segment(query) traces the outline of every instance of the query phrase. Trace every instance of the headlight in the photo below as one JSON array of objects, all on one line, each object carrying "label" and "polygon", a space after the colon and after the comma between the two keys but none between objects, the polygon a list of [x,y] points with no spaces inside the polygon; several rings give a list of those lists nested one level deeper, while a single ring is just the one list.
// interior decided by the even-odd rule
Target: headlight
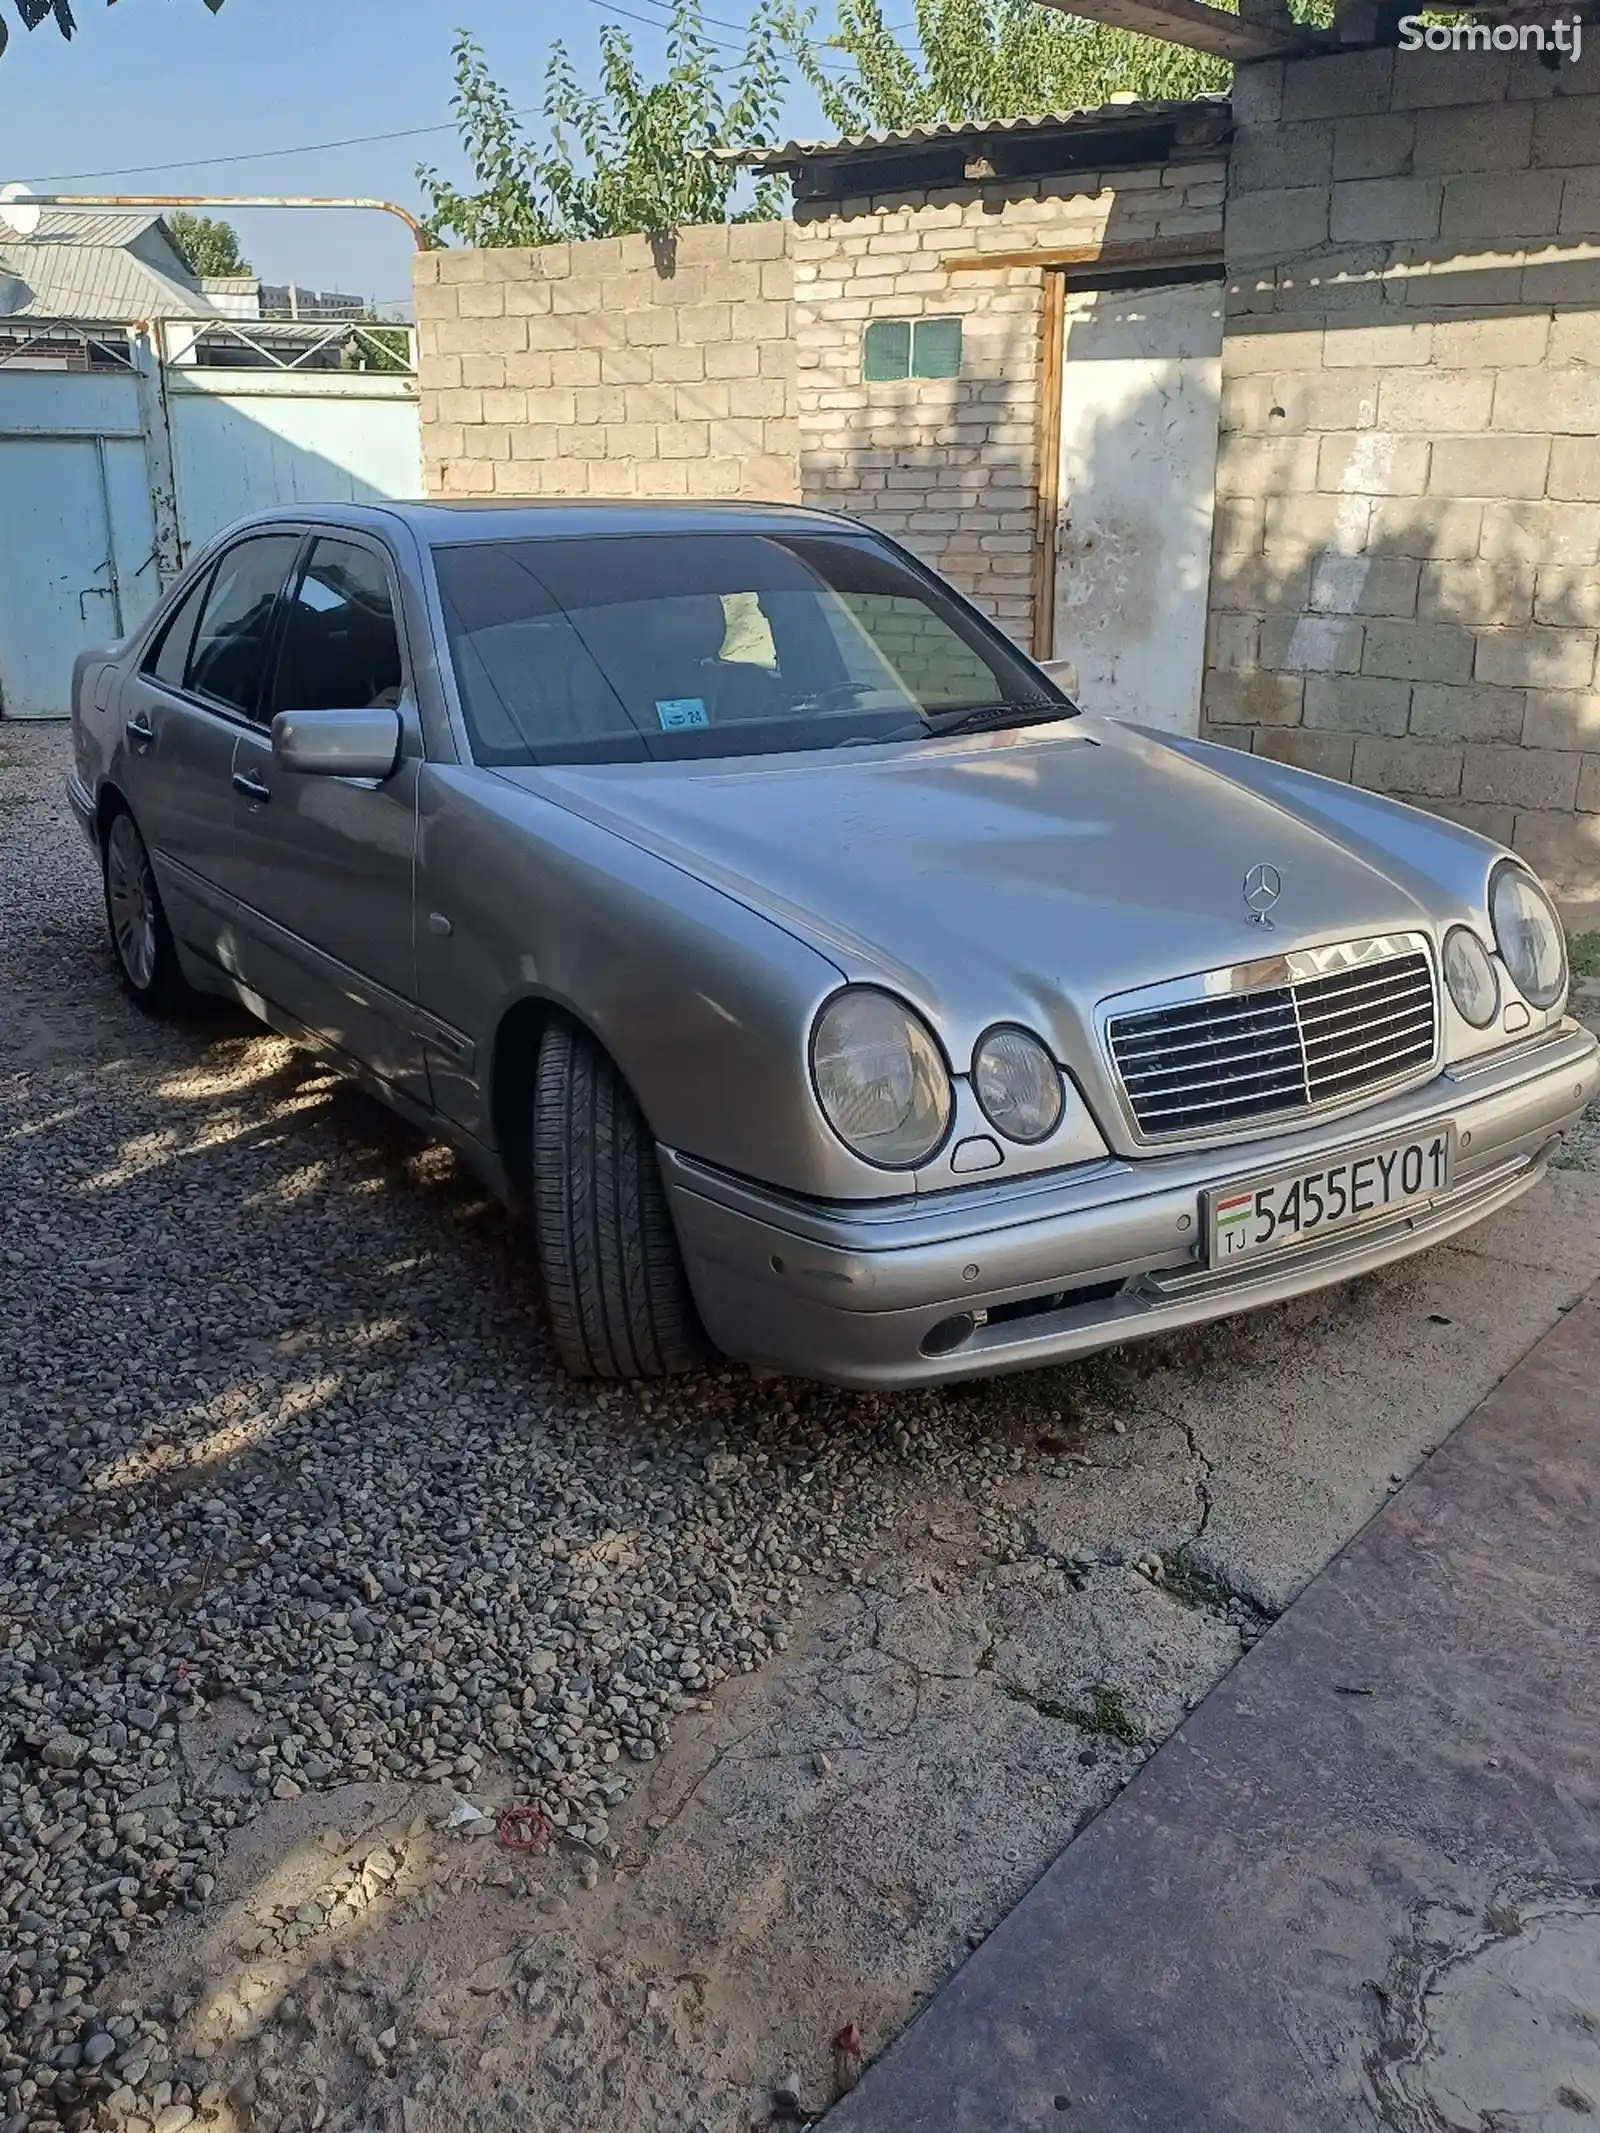
[{"label": "headlight", "polygon": [[1494,934],[1502,958],[1519,991],[1536,1009],[1551,1009],[1562,999],[1568,983],[1564,932],[1549,899],[1535,879],[1519,865],[1503,862],[1491,880],[1489,905]]},{"label": "headlight", "polygon": [[1053,1059],[1037,1039],[1018,1027],[1001,1027],[990,1032],[981,1042],[974,1058],[973,1081],[980,1106],[992,1125],[1009,1138],[1028,1145],[1048,1138],[1060,1121],[1064,1105],[1060,1073]]},{"label": "headlight", "polygon": [[1493,1020],[1499,1008],[1499,983],[1489,955],[1475,934],[1464,926],[1456,926],[1446,937],[1443,950],[1443,968],[1449,992],[1459,1012],[1474,1028],[1486,1028]]},{"label": "headlight", "polygon": [[953,1105],[950,1078],[935,1038],[918,1016],[889,994],[859,986],[835,996],[819,1014],[811,1040],[813,1078],[823,1111],[843,1143],[866,1160],[888,1168],[914,1168],[934,1152],[946,1134]]}]

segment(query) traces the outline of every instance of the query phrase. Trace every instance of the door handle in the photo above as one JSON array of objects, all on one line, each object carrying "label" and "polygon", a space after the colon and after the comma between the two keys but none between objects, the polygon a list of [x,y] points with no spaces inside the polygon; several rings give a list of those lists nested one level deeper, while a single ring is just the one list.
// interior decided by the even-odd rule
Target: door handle
[{"label": "door handle", "polygon": [[238,772],[233,774],[231,783],[235,791],[252,802],[262,804],[269,802],[272,796],[270,787],[251,772]]},{"label": "door handle", "polygon": [[125,736],[137,748],[145,748],[153,744],[156,737],[154,729],[145,714],[139,712],[125,721]]}]

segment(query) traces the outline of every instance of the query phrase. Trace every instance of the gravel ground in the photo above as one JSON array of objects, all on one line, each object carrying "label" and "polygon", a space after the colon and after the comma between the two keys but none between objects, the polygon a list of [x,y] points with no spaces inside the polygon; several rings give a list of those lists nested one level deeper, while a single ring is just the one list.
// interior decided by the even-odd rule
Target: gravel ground
[{"label": "gravel ground", "polygon": [[[1168,1349],[941,1395],[857,1396],[712,1370],[661,1389],[591,1393],[553,1371],[525,1243],[451,1157],[231,1010],[151,1025],[114,989],[90,863],[59,802],[62,729],[0,730],[0,1096],[0,1337],[10,1362],[0,1401],[0,2129],[185,2126],[454,2128],[491,2119],[592,2133],[619,2124],[742,2127],[778,2040],[853,1989],[879,2042],[1373,1506],[1398,1467],[1423,1455],[1600,1267],[1506,1231],[1494,1337],[1472,1317],[1483,1268],[1464,1251]],[[556,1831],[548,1857],[525,1862],[446,1820],[459,1797],[538,1800]],[[1411,1356],[1423,1325],[1438,1357],[1356,1371],[1347,1334],[1365,1307]],[[1269,1365],[1296,1420],[1262,1434],[1250,1411]],[[1568,1181],[1561,1219],[1580,1237],[1595,1229],[1588,1179]],[[1392,1432],[1324,1410],[1330,1381],[1364,1419],[1402,1390]],[[850,1853],[870,1903],[834,1887]]]}]

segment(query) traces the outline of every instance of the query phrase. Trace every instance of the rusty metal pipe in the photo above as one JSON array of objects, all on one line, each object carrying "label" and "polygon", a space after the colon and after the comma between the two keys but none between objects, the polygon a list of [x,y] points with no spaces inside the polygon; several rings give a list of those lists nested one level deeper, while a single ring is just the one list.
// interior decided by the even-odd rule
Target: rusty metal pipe
[{"label": "rusty metal pipe", "polygon": [[419,249],[433,249],[433,242],[417,219],[398,204],[378,198],[363,197],[251,196],[181,196],[36,193],[31,191],[16,200],[14,205],[26,207],[193,209],[284,208],[325,208],[375,210],[395,215],[407,224]]}]

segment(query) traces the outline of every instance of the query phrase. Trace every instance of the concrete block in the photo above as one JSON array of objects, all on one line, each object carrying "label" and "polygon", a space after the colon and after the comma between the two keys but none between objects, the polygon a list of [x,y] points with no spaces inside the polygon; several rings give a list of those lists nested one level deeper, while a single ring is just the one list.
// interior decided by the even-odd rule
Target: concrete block
[{"label": "concrete block", "polygon": [[709,455],[709,425],[704,422],[674,420],[659,424],[657,430],[657,454],[663,460],[703,458]]},{"label": "concrete block", "polygon": [[458,316],[465,318],[499,318],[505,315],[505,284],[497,280],[463,284],[456,291]]},{"label": "concrete block", "polygon": [[1474,624],[1511,625],[1529,623],[1533,618],[1535,571],[1530,564],[1473,560],[1428,561],[1422,565],[1417,612],[1420,618]]},{"label": "concrete block", "polygon": [[1399,371],[1383,376],[1378,389],[1378,419],[1384,429],[1425,435],[1478,432],[1489,427],[1496,382],[1492,374],[1440,370],[1430,365],[1425,368]]},{"label": "concrete block", "polygon": [[1600,161],[1600,96],[1573,96],[1550,100],[1538,106],[1528,106],[1532,119],[1531,163],[1536,167],[1590,165]]},{"label": "concrete block", "polygon": [[1323,360],[1328,368],[1356,367],[1384,371],[1400,366],[1426,365],[1432,358],[1435,327],[1430,321],[1407,321],[1391,323],[1348,325],[1330,323],[1326,333]]},{"label": "concrete block", "polygon": [[1526,709],[1520,737],[1525,748],[1600,752],[1600,693],[1589,691],[1559,691],[1529,690],[1526,697]]},{"label": "concrete block", "polygon": [[1415,118],[1414,172],[1447,174],[1526,170],[1530,162],[1536,108],[1530,104],[1508,104],[1490,108],[1444,107],[1419,111]]},{"label": "concrete block", "polygon": [[574,348],[551,352],[551,371],[552,383],[557,386],[598,386],[602,380],[601,351],[591,348]]},{"label": "concrete block", "polygon": [[1503,372],[1496,381],[1493,421],[1495,429],[1573,434],[1591,437],[1600,432],[1600,368],[1575,366]]},{"label": "concrete block", "polygon": [[1517,813],[1512,846],[1536,870],[1567,916],[1593,926],[1600,918],[1600,814],[1529,810]]},{"label": "concrete block", "polygon": [[437,252],[437,278],[440,283],[457,285],[484,281],[486,272],[483,252],[476,249],[464,250],[446,249]]},{"label": "concrete block", "polygon": [[1339,117],[1354,114],[1387,112],[1390,108],[1395,54],[1383,48],[1297,60],[1286,63],[1282,93],[1282,117],[1286,121]]},{"label": "concrete block", "polygon": [[794,226],[783,219],[730,225],[727,231],[727,256],[735,262],[783,260],[788,255]]},{"label": "concrete block", "polygon": [[577,420],[575,395],[571,388],[548,388],[541,390],[529,390],[526,396],[526,420],[535,424],[573,425]]},{"label": "concrete block", "polygon": [[679,345],[674,342],[651,346],[652,376],[658,381],[676,384],[692,382],[705,376],[705,350],[698,345]]},{"label": "concrete block", "polygon": [[1320,325],[1314,328],[1265,320],[1252,320],[1247,327],[1229,328],[1224,335],[1222,351],[1222,373],[1225,378],[1247,374],[1321,370],[1324,360],[1324,335]]},{"label": "concrete block", "polygon": [[1596,660],[1596,630],[1532,626],[1527,628],[1479,631],[1474,676],[1480,682],[1506,686],[1561,690],[1586,690],[1593,684]]},{"label": "concrete block", "polygon": [[1600,573],[1586,569],[1574,570],[1555,565],[1538,571],[1533,618],[1537,623],[1569,628],[1593,629],[1600,625]]},{"label": "concrete block", "polygon": [[1542,250],[1529,249],[1520,279],[1520,300],[1527,306],[1580,306],[1592,309],[1600,305],[1600,255],[1579,253],[1569,240],[1561,240]]},{"label": "concrete block", "polygon": [[1376,179],[1410,174],[1416,123],[1412,114],[1381,113],[1340,118],[1336,123],[1331,175],[1335,181]]},{"label": "concrete block", "polygon": [[1408,683],[1366,679],[1357,676],[1318,674],[1307,677],[1304,707],[1305,727],[1348,735],[1373,734],[1396,737],[1406,734],[1412,690]]},{"label": "concrete block", "polygon": [[1446,237],[1498,238],[1547,236],[1555,232],[1559,220],[1563,179],[1559,173],[1536,171],[1498,171],[1492,175],[1461,175],[1446,180],[1440,234]]},{"label": "concrete block", "polygon": [[459,383],[465,386],[489,390],[501,389],[511,382],[507,376],[507,364],[518,359],[514,357],[501,356],[470,355],[457,358],[437,358],[436,363],[454,362],[459,373]]},{"label": "concrete block", "polygon": [[1316,484],[1319,490],[1371,496],[1417,495],[1423,491],[1428,478],[1430,448],[1426,439],[1402,437],[1385,431],[1371,430],[1322,436],[1319,444]]},{"label": "concrete block", "polygon": [[1361,669],[1363,673],[1391,679],[1437,682],[1465,682],[1473,673],[1474,639],[1470,629],[1441,623],[1375,620],[1367,626]]},{"label": "concrete block", "polygon": [[1347,782],[1351,780],[1355,743],[1353,738],[1325,732],[1314,732],[1293,728],[1282,729],[1262,728],[1258,733],[1255,752],[1298,768]]},{"label": "concrete block", "polygon": [[1465,748],[1460,792],[1464,799],[1522,808],[1571,808],[1576,806],[1581,756],[1556,751],[1471,743]]},{"label": "concrete block", "polygon": [[1242,752],[1251,752],[1252,742],[1256,729],[1217,723],[1201,717],[1200,738],[1213,744],[1235,748]]},{"label": "concrete block", "polygon": [[1600,814],[1600,753],[1584,758],[1581,765],[1577,800],[1576,804],[1580,813]]},{"label": "concrete block", "polygon": [[1318,558],[1311,572],[1309,603],[1317,613],[1406,617],[1416,614],[1420,564],[1411,558],[1361,555],[1325,554]]},{"label": "concrete block", "polygon": [[1428,486],[1430,494],[1467,498],[1536,498],[1544,495],[1550,452],[1549,436],[1524,436],[1440,437],[1433,444]]},{"label": "concrete block", "polygon": [[1263,668],[1294,673],[1355,673],[1361,669],[1364,625],[1360,619],[1339,616],[1283,615],[1270,618],[1261,627],[1260,660]]},{"label": "concrete block", "polygon": [[1300,675],[1272,672],[1231,672],[1215,670],[1206,673],[1203,696],[1206,719],[1239,726],[1296,725],[1301,721],[1304,685]]},{"label": "concrete block", "polygon": [[1354,782],[1379,792],[1424,797],[1451,797],[1460,793],[1463,753],[1460,746],[1403,738],[1362,737],[1355,743]]},{"label": "concrete block", "polygon": [[1600,235],[1600,170],[1574,170],[1566,176],[1558,234],[1563,237],[1595,238]]},{"label": "concrete block", "polygon": [[1342,181],[1333,185],[1329,228],[1332,242],[1361,243],[1433,238],[1440,234],[1443,187],[1440,179],[1414,177]]},{"label": "concrete block", "polygon": [[1319,442],[1315,437],[1252,437],[1236,433],[1223,437],[1219,446],[1217,470],[1218,495],[1244,495],[1297,494],[1316,486]]},{"label": "concrete block", "polygon": [[1373,552],[1413,556],[1426,559],[1470,558],[1479,554],[1484,516],[1484,505],[1431,496],[1414,499],[1378,500],[1373,503],[1364,544]]},{"label": "concrete block", "polygon": [[1408,730],[1417,737],[1443,741],[1516,742],[1521,738],[1525,706],[1524,692],[1517,689],[1418,684],[1413,688]]},{"label": "concrete block", "polygon": [[511,442],[513,459],[522,461],[551,459],[558,453],[560,430],[554,425],[526,425],[512,431]]},{"label": "concrete block", "polygon": [[1258,664],[1258,643],[1261,625],[1258,616],[1245,613],[1213,612],[1208,621],[1206,657],[1209,666],[1230,671],[1254,670]]},{"label": "concrete block", "polygon": [[504,385],[527,388],[542,388],[551,385],[552,354],[542,351],[531,351],[527,353],[510,355],[504,358]]},{"label": "concrete block", "polygon": [[1243,126],[1236,132],[1231,148],[1229,183],[1234,194],[1326,184],[1331,179],[1334,139],[1334,122],[1324,121],[1289,127],[1279,125]]},{"label": "concrete block", "polygon": [[1600,505],[1558,501],[1497,501],[1485,503],[1479,552],[1490,561],[1530,561],[1540,566],[1587,567],[1600,560]]},{"label": "concrete block", "polygon": [[1282,116],[1284,63],[1280,61],[1264,61],[1237,67],[1233,77],[1231,103],[1235,122],[1240,126],[1275,123]]},{"label": "concrete block", "polygon": [[1522,300],[1523,260],[1519,249],[1506,256],[1500,240],[1443,238],[1393,246],[1387,271],[1389,287],[1407,306],[1441,315],[1454,311],[1470,317]]},{"label": "concrete block", "polygon": [[1508,312],[1504,315],[1437,321],[1432,330],[1432,360],[1439,368],[1496,369],[1536,365],[1546,361],[1551,329],[1549,318]]},{"label": "concrete block", "polygon": [[1368,547],[1370,515],[1378,507],[1361,495],[1288,494],[1268,495],[1263,502],[1263,548],[1276,563],[1284,559],[1308,559],[1324,551],[1340,554],[1360,554]]},{"label": "concrete block", "polygon": [[1506,100],[1511,55],[1501,52],[1421,52],[1396,54],[1392,101],[1392,109],[1419,109],[1449,105],[1474,105],[1497,106]]},{"label": "concrete block", "polygon": [[574,274],[552,287],[552,311],[560,316],[600,311],[603,304],[603,284],[600,278],[587,272],[582,274]]},{"label": "concrete block", "polygon": [[1326,244],[1329,237],[1330,189],[1326,186],[1310,186],[1239,195],[1230,198],[1225,213],[1225,255],[1230,262],[1269,258],[1276,260]]}]

